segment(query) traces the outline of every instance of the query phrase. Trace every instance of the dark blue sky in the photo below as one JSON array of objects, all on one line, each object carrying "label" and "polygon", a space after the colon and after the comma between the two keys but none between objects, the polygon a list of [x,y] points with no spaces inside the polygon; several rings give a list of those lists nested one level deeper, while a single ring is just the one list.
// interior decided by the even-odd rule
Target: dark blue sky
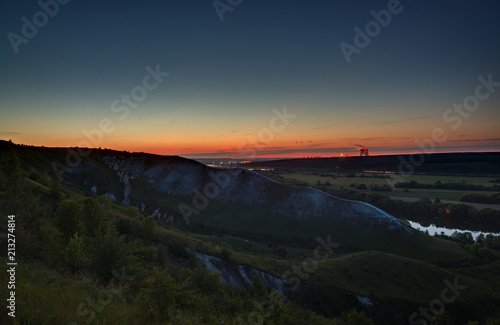
[{"label": "dark blue sky", "polygon": [[[269,155],[285,149],[297,153],[330,152],[361,142],[382,152],[412,151],[414,140],[428,137],[434,127],[446,129],[450,141],[442,144],[442,150],[500,150],[498,138],[500,91],[494,93],[456,130],[443,120],[443,112],[473,93],[479,76],[493,74],[493,80],[500,80],[500,3],[493,1],[400,1],[401,9],[360,54],[351,55],[352,62],[348,64],[339,46],[342,42],[353,43],[355,25],[363,29],[373,18],[369,12],[387,9],[388,1],[258,1],[244,0],[220,19],[211,1],[84,1],[72,0],[59,9],[27,44],[20,44],[16,55],[8,37],[9,32],[22,36],[23,16],[30,21],[41,8],[36,1],[10,1],[1,3],[0,23],[3,39],[0,43],[0,103],[1,107],[0,136],[19,142],[42,145],[76,145],[83,139],[82,130],[95,128],[101,119],[110,117],[117,129],[104,137],[99,145],[113,148],[193,155],[233,151],[248,135],[258,133],[273,116],[272,108],[286,106],[297,115],[296,119],[267,146]],[[112,101],[140,84],[148,66],[157,66],[171,74],[139,104],[126,119],[120,120],[110,108]]]}]

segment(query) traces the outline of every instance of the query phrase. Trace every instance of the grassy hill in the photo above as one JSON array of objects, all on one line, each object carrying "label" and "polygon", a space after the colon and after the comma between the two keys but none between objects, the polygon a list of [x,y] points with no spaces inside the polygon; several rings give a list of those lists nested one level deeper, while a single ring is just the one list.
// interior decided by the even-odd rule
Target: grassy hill
[{"label": "grassy hill", "polygon": [[[475,255],[470,248],[454,242],[429,236],[416,231],[409,233],[403,229],[391,231],[376,225],[369,227],[339,219],[318,218],[313,220],[302,220],[251,209],[214,200],[187,224],[175,212],[179,204],[185,200],[150,187],[139,179],[132,180],[131,203],[146,199],[153,203],[152,210],[162,208],[165,216],[174,216],[168,221],[163,217],[154,219],[136,208],[112,201],[104,195],[95,195],[89,190],[95,185],[105,193],[114,193],[118,201],[123,198],[125,186],[118,175],[96,157],[111,153],[97,150],[71,171],[64,172],[62,185],[52,167],[53,161],[64,162],[67,151],[63,149],[23,147],[3,142],[0,146],[0,193],[1,231],[6,232],[7,215],[15,213],[17,220],[16,236],[19,261],[17,277],[18,324],[82,323],[89,318],[91,323],[113,324],[170,323],[175,324],[240,323],[239,318],[246,320],[257,312],[266,324],[344,324],[340,318],[347,319],[347,311],[359,318],[361,309],[380,323],[406,323],[411,314],[440,296],[447,280],[453,283],[454,279],[467,286],[454,302],[446,305],[446,316],[456,324],[465,324],[468,319],[484,320],[498,316],[494,308],[500,301],[500,264],[498,252],[491,251],[491,255]],[[291,301],[286,302],[277,291],[263,293],[252,287],[248,291],[220,283],[220,279],[206,270],[194,256],[194,251],[219,257],[235,265],[248,266],[285,281],[286,293]],[[76,242],[74,229],[81,238],[82,256],[81,265],[75,273],[70,266]],[[131,279],[119,285],[109,285],[115,269],[121,271],[124,266]],[[136,153],[148,159],[150,168],[155,168],[164,159]],[[272,310],[261,310],[259,303],[271,300]],[[2,257],[6,256],[7,240],[1,238]],[[135,154],[111,152],[124,159]],[[7,282],[7,272],[1,271],[2,284]],[[321,242],[331,242],[339,245],[325,247]],[[182,158],[171,158],[170,162],[181,163]],[[195,163],[187,163],[196,168],[204,168]],[[1,294],[1,299],[7,299],[5,289]],[[2,315],[4,323],[12,320]]]}]

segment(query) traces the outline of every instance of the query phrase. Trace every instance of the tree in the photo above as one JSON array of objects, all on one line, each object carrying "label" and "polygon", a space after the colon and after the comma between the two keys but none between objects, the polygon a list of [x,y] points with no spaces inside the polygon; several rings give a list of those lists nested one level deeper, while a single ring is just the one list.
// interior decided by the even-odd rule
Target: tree
[{"label": "tree", "polygon": [[82,229],[82,210],[81,206],[77,203],[71,200],[65,200],[60,203],[57,212],[56,221],[55,219],[56,226],[61,232],[66,243],[68,242],[72,235]]},{"label": "tree", "polygon": [[104,215],[103,210],[96,199],[92,198],[86,198],[83,202],[83,221],[85,225],[86,235],[91,237],[96,235],[98,231],[102,230]]},{"label": "tree", "polygon": [[283,297],[280,292],[273,288],[272,290],[271,288],[271,292],[269,295],[270,304],[272,307],[270,311],[271,311],[271,313],[270,317],[276,321],[280,319],[283,314],[288,314],[289,316],[290,312],[285,304]]},{"label": "tree", "polygon": [[84,266],[86,265],[88,261],[83,241],[83,238],[79,237],[77,232],[70,239],[68,244],[66,248],[66,262],[70,269],[73,275]]},{"label": "tree", "polygon": [[495,259],[495,255],[492,250],[488,249],[490,248],[483,247],[478,250],[478,256],[483,259],[487,260],[491,260],[491,261]]},{"label": "tree", "polygon": [[220,273],[216,270],[213,272],[207,269],[203,266],[197,266],[192,269],[192,272],[189,277],[190,287],[195,288],[200,291],[206,294],[220,294],[223,290],[222,282]]},{"label": "tree", "polygon": [[15,194],[19,194],[19,192],[22,192],[22,186],[24,181],[20,167],[20,160],[16,152],[12,148],[10,154],[4,161],[3,167],[4,171],[7,176],[7,180],[9,185],[9,193]]},{"label": "tree", "polygon": [[93,269],[96,275],[106,283],[110,281],[112,277],[112,270],[119,270],[122,266],[126,257],[126,249],[123,236],[119,237],[116,231],[110,231],[105,234],[96,236],[94,239],[91,250],[92,262]]},{"label": "tree", "polygon": [[261,278],[259,273],[257,271],[253,277],[252,283],[250,286],[249,291],[252,296],[256,296],[262,298],[267,296],[268,292],[266,287]]},{"label": "tree", "polygon": [[141,221],[144,219],[144,216],[136,207],[132,206],[129,206],[121,208],[121,213],[128,216]]},{"label": "tree", "polygon": [[453,240],[454,240],[463,244],[471,244],[471,246],[474,242],[474,240],[471,233],[469,232],[461,232],[455,231],[452,235]]},{"label": "tree", "polygon": [[61,263],[64,256],[60,253],[65,251],[66,244],[64,241],[61,233],[52,223],[46,222],[41,222],[38,232],[38,236],[40,240],[41,246],[41,255],[38,257],[52,265],[57,263]]},{"label": "tree", "polygon": [[432,205],[432,201],[428,198],[426,197],[422,197],[424,198],[419,199],[417,202],[422,205],[427,207]]},{"label": "tree", "polygon": [[475,242],[477,243],[472,244],[469,249],[474,255],[478,256],[478,252],[481,247],[481,244],[479,242]]},{"label": "tree", "polygon": [[179,300],[183,294],[185,295],[189,292],[182,292],[183,287],[176,283],[174,279],[166,272],[157,268],[154,268],[151,275],[145,281],[141,303],[144,307],[142,308],[148,316],[151,316],[162,322],[169,319],[171,311],[173,312],[179,303]]},{"label": "tree", "polygon": [[25,192],[24,183],[24,177],[20,167],[20,160],[15,151],[11,148],[11,153],[5,157],[1,155],[0,166],[0,190],[5,190],[4,193],[0,192],[0,209],[4,212],[10,214],[19,214],[30,213],[26,206],[26,202],[30,200],[32,197]]},{"label": "tree", "polygon": [[483,243],[482,243],[484,247],[492,248],[494,246],[495,238],[493,235],[489,234],[483,239]]}]

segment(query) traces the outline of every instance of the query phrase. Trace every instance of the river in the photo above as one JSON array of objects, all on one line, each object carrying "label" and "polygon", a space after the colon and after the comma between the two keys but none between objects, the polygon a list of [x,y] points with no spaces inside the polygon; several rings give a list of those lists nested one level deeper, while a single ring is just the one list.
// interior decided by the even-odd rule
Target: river
[{"label": "river", "polygon": [[486,235],[490,234],[494,236],[500,236],[500,233],[494,233],[477,231],[473,231],[458,229],[453,229],[441,227],[436,226],[432,224],[431,225],[427,227],[423,226],[417,222],[411,221],[408,220],[412,228],[417,229],[423,231],[428,231],[429,235],[433,236],[435,234],[439,234],[443,233],[448,236],[451,236],[455,231],[464,233],[465,232],[470,232],[475,241],[480,234],[482,234]]}]

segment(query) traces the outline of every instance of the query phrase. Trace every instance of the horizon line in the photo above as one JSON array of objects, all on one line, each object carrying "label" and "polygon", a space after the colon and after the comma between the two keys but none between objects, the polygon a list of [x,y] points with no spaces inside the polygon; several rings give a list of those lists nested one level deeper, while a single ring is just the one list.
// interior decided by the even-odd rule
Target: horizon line
[{"label": "horizon line", "polygon": [[[324,156],[311,154],[307,155],[283,157],[271,157],[259,156],[251,157],[239,156],[231,157],[223,156],[205,157],[207,156],[187,157],[182,154],[163,154],[150,152],[140,151],[121,150],[109,148],[95,147],[91,148],[87,147],[69,146],[56,146],[34,145],[19,143],[7,140],[0,140],[1,141],[8,142],[20,146],[36,147],[40,148],[57,149],[76,149],[83,148],[87,150],[109,150],[118,152],[139,153],[161,156],[178,156],[186,159],[190,159],[194,160],[199,159],[216,159],[253,160],[257,159],[274,160],[301,159],[318,159],[341,158],[340,153],[339,156]],[[422,151],[414,152],[408,152],[371,154],[367,157],[390,156],[403,156],[424,154],[425,155],[439,154],[480,153],[498,153],[500,150],[465,150],[460,150],[458,151],[438,151],[426,152]],[[349,155],[344,158],[361,157],[360,155],[353,154]],[[190,155],[197,155],[195,154],[187,154]]]}]

